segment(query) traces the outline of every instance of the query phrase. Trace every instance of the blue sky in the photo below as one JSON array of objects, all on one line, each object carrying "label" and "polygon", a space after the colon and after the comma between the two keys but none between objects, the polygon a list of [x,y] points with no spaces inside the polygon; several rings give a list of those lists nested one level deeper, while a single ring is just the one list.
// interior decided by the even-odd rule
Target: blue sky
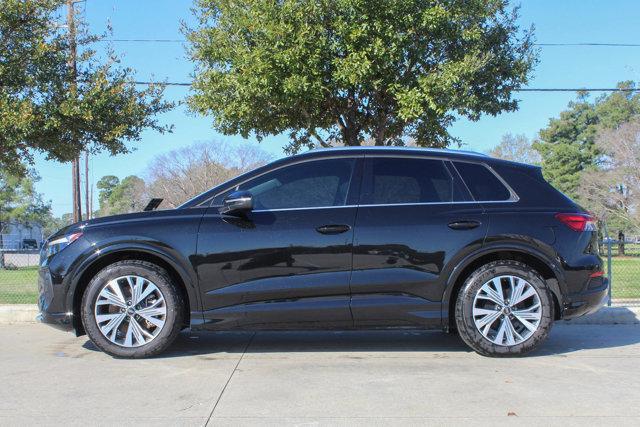
[{"label": "blue sky", "polygon": [[[589,42],[612,43],[640,43],[640,2],[632,0],[522,0],[520,22],[523,27],[535,25],[536,40],[540,43],[572,43]],[[621,80],[640,80],[640,47],[540,47],[540,60],[529,87],[613,87]],[[117,39],[181,39],[180,21],[193,22],[190,11],[191,0],[88,0],[80,5],[93,33],[102,33],[110,22],[113,28],[113,37]],[[201,141],[222,140],[240,143],[257,143],[240,138],[220,135],[212,129],[210,118],[193,115],[182,106],[160,117],[160,122],[175,125],[174,133],[162,135],[149,131],[144,133],[142,140],[131,144],[136,150],[130,154],[111,157],[105,154],[91,157],[91,180],[95,182],[103,175],[112,174],[121,178],[133,174],[144,177],[149,162],[158,154]],[[505,133],[524,134],[532,138],[576,96],[570,93],[521,93],[517,97],[520,101],[520,110],[495,117],[487,116],[477,122],[459,121],[449,131],[462,140],[467,150],[486,151],[497,144]],[[123,57],[123,64],[136,69],[139,80],[188,81],[192,68],[180,43],[143,43],[117,42],[112,45]],[[36,186],[46,200],[51,200],[54,214],[58,216],[71,210],[71,166],[37,158],[36,168],[42,179]],[[269,138],[261,143],[262,148],[279,157],[286,142],[286,136]],[[168,87],[165,94],[168,100],[181,101],[188,93],[188,88]]]}]

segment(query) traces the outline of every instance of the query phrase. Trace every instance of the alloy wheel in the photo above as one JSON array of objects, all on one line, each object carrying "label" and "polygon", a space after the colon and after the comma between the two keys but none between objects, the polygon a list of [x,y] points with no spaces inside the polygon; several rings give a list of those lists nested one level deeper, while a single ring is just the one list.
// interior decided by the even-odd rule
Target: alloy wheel
[{"label": "alloy wheel", "polygon": [[483,336],[494,344],[502,346],[511,346],[519,344],[530,338],[539,327],[542,317],[542,306],[539,294],[531,284],[520,277],[509,275],[496,277],[486,282],[476,293],[473,304],[473,319],[476,327]]},{"label": "alloy wheel", "polygon": [[129,348],[142,346],[148,343],[156,337],[164,327],[166,321],[167,309],[164,296],[160,290],[154,283],[142,277],[133,275],[119,277],[106,283],[100,291],[95,306],[94,314],[97,325],[103,335],[113,343],[120,346]]}]

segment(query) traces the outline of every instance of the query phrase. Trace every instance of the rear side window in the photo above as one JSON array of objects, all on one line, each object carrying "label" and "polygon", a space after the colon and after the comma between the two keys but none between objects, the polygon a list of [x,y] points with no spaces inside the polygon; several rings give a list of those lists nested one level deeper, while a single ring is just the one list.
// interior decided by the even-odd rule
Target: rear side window
[{"label": "rear side window", "polygon": [[453,198],[453,179],[441,160],[405,158],[368,158],[365,163],[363,187],[360,204],[404,204],[438,202],[451,202]]},{"label": "rear side window", "polygon": [[453,162],[476,201],[502,201],[509,200],[511,196],[510,192],[500,180],[486,166],[479,164],[463,162]]}]

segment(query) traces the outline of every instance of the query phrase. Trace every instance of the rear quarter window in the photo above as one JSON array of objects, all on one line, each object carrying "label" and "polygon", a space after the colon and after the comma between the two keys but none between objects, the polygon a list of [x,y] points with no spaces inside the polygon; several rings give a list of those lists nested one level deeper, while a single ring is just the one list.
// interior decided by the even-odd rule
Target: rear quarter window
[{"label": "rear quarter window", "polygon": [[453,163],[476,201],[505,201],[511,199],[511,193],[494,173],[485,166],[480,164],[465,162],[454,162]]}]

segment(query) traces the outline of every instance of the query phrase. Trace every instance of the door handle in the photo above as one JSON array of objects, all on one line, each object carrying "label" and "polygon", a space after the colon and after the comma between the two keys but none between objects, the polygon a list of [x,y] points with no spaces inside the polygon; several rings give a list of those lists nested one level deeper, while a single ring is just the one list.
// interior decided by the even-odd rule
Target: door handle
[{"label": "door handle", "polygon": [[341,225],[331,224],[333,225],[328,225],[320,226],[316,228],[316,231],[322,234],[329,234],[327,235],[338,234],[343,233],[348,231],[352,228],[348,225]]},{"label": "door handle", "polygon": [[448,223],[448,227],[454,230],[463,230],[472,229],[476,228],[481,225],[480,221],[472,220],[461,220],[459,221],[455,221]]}]

